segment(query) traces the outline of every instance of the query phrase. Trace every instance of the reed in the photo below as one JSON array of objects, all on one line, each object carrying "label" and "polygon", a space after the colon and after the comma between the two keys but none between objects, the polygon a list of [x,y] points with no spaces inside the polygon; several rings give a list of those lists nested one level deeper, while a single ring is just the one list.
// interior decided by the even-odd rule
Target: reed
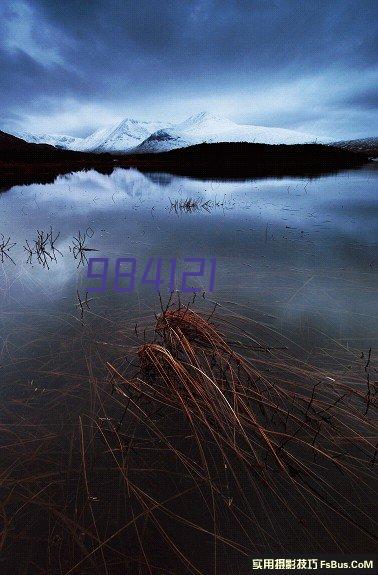
[{"label": "reed", "polygon": [[283,347],[265,345],[263,341],[250,343],[251,334],[236,326],[235,319],[196,311],[171,299],[152,325],[147,314],[136,328],[132,339],[121,326],[114,326],[115,337],[83,349],[83,330],[78,329],[75,357],[68,354],[65,367],[39,367],[38,374],[49,382],[41,386],[37,381],[19,386],[17,396],[8,396],[1,426],[3,463],[0,487],[2,493],[0,546],[7,566],[15,552],[20,558],[20,573],[170,574],[183,573],[207,574],[248,567],[251,557],[268,550],[277,555],[285,548],[294,553],[369,551],[374,540],[374,525],[368,506],[374,494],[375,432],[373,413],[375,407],[372,374],[374,359],[371,353],[353,372],[325,371],[294,357]]}]

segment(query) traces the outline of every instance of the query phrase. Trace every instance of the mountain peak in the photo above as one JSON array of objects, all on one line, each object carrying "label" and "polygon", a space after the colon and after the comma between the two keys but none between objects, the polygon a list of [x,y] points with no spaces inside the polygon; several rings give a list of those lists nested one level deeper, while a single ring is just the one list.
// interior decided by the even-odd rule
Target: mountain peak
[{"label": "mountain peak", "polygon": [[202,111],[198,113],[191,116],[186,120],[188,121],[199,121],[211,119],[221,119],[208,111]]},{"label": "mountain peak", "polygon": [[130,124],[133,125],[148,124],[149,122],[128,117],[126,118],[125,118],[120,122],[115,125],[118,127],[120,127],[125,126]]},{"label": "mountain peak", "polygon": [[232,129],[238,125],[226,118],[218,117],[207,111],[204,111],[191,116],[182,122],[176,125],[175,128],[178,131],[182,131],[194,134],[200,131],[202,134],[217,133]]}]

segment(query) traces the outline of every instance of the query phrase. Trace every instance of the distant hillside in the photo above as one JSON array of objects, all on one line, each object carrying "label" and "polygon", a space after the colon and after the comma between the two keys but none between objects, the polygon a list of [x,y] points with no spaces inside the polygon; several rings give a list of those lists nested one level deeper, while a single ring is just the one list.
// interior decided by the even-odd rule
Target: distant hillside
[{"label": "distant hillside", "polygon": [[367,156],[377,158],[378,156],[378,137],[371,137],[362,139],[348,140],[340,141],[332,143],[332,147],[333,146],[345,149],[351,151],[356,152],[367,155]]},{"label": "distant hillside", "polygon": [[79,153],[70,151],[57,149],[56,147],[46,144],[37,144],[28,142],[18,137],[0,131],[0,158],[4,159],[8,158],[13,160],[21,158],[26,161],[44,161],[54,159],[69,158],[78,157]]},{"label": "distant hillside", "polygon": [[[18,137],[8,134],[4,132],[0,131],[0,153],[26,153],[29,151],[35,150],[35,144],[31,144]],[[51,148],[55,151],[57,150],[51,146],[42,143],[42,149],[46,150]],[[41,148],[38,149],[41,150]]]},{"label": "distant hillside", "polygon": [[105,168],[109,171],[113,166],[110,155],[87,154],[79,152],[58,149],[51,145],[30,143],[7,133],[0,131],[0,184],[5,186],[9,184],[13,185],[53,181],[58,175],[81,169],[88,169],[94,167],[100,171]]},{"label": "distant hillside", "polygon": [[256,144],[243,142],[227,143],[200,144],[165,152],[129,156],[129,164],[143,171],[159,171],[204,178],[218,178],[222,177],[239,178],[290,175],[315,175],[341,169],[363,165],[367,160],[366,156],[338,148],[320,144],[306,144],[284,145]]}]

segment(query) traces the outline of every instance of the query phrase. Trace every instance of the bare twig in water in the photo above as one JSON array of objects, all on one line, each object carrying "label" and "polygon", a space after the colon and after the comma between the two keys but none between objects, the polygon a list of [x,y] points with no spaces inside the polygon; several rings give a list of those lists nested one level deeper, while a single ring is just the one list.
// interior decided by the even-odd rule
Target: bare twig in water
[{"label": "bare twig in water", "polygon": [[36,256],[37,262],[48,269],[49,269],[49,264],[53,261],[57,262],[57,254],[63,255],[55,245],[60,235],[60,231],[55,235],[55,237],[51,226],[49,231],[37,230],[37,236],[35,240],[34,239],[31,246],[28,240],[26,240],[26,245],[23,246],[28,254],[27,262],[32,263],[33,256]]},{"label": "bare twig in water", "polygon": [[76,305],[76,307],[80,308],[80,319],[83,320],[84,316],[84,308],[89,309],[90,309],[89,304],[94,299],[92,298],[88,299],[88,292],[86,292],[85,297],[82,301],[79,291],[77,289],[77,296],[78,302]]},{"label": "bare twig in water", "polygon": [[73,245],[72,252],[75,259],[79,261],[77,267],[80,267],[80,265],[85,265],[88,261],[86,254],[88,252],[98,251],[97,249],[88,247],[86,243],[88,237],[92,237],[93,233],[94,232],[89,227],[82,235],[81,231],[78,232],[78,236],[73,238]]},{"label": "bare twig in water", "polygon": [[191,213],[199,210],[203,209],[209,212],[213,205],[210,199],[204,202],[201,198],[197,199],[189,198],[184,199],[186,200],[179,200],[177,199],[173,201],[169,198],[171,206],[170,207],[170,211],[174,211],[177,214],[181,212]]},{"label": "bare twig in water", "polygon": [[2,241],[0,244],[0,251],[1,263],[4,263],[5,259],[9,259],[12,263],[16,264],[12,258],[9,254],[8,252],[17,244],[15,243],[10,243],[10,235],[5,241],[5,238],[3,234],[1,234]]}]

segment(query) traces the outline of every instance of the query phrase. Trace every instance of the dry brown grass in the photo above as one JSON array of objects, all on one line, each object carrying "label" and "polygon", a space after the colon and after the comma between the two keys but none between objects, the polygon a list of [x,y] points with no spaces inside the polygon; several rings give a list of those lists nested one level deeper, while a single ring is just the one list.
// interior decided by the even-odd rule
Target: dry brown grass
[{"label": "dry brown grass", "polygon": [[44,393],[43,400],[27,391],[7,402],[2,429],[3,470],[0,483],[3,496],[0,517],[2,532],[0,542],[5,557],[19,553],[20,573],[160,574],[248,572],[251,556],[269,550],[278,556],[280,552],[368,551],[374,539],[373,517],[369,505],[374,494],[375,433],[373,385],[370,376],[373,364],[343,374],[326,372],[289,356],[285,350],[267,351],[265,345],[249,346],[246,336],[215,315],[206,316],[171,300],[150,330],[148,319],[134,333],[144,333],[143,342],[125,346],[120,329],[115,345],[121,348],[113,359],[107,358],[105,377],[95,366],[104,360],[97,348],[90,348],[85,358],[87,373],[77,376],[72,369],[48,371],[48,377],[58,382]]}]

